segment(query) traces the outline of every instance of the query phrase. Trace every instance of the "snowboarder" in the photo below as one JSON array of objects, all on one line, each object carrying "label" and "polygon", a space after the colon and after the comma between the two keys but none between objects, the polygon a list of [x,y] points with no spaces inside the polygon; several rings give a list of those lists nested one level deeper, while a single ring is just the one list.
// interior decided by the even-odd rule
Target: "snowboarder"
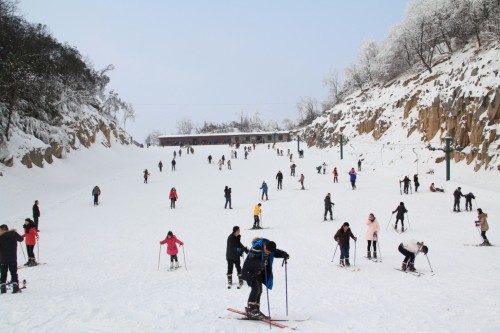
[{"label": "snowboarder", "polygon": [[210,154],[208,157],[208,163],[211,164],[212,162],[212,157]]},{"label": "snowboarder", "polygon": [[296,166],[293,162],[293,164],[291,164],[290,168],[291,172],[291,176],[295,176],[295,172]]},{"label": "snowboarder", "polygon": [[368,226],[366,234],[367,244],[367,258],[372,258],[371,253],[371,246],[373,242],[373,258],[376,259],[377,257],[377,245],[378,233],[380,230],[380,226],[378,222],[373,213],[371,213],[368,218],[367,225]]},{"label": "snowboarder", "polygon": [[301,190],[305,190],[304,185],[304,180],[305,178],[303,174],[301,174],[299,181],[301,184]]},{"label": "snowboarder", "polygon": [[336,233],[334,236],[334,240],[338,243],[341,252],[340,257],[340,266],[350,266],[349,258],[349,254],[350,242],[349,237],[357,241],[357,237],[354,236],[349,226],[349,222],[344,222],[342,226]]},{"label": "snowboarder", "polygon": [[327,173],[326,172],[326,168],[327,166],[326,162],[323,162],[322,166],[323,170],[323,174]]},{"label": "snowboarder", "polygon": [[404,176],[406,177],[402,180],[400,180],[400,184],[402,183],[404,184],[403,188],[403,192],[406,194],[408,194],[409,188],[409,184],[410,186],[411,181],[408,176]]},{"label": "snowboarder", "polygon": [[359,159],[357,163],[358,169],[358,171],[361,171],[361,167],[362,163],[360,159]]},{"label": "snowboarder", "polygon": [[262,191],[262,193],[261,200],[265,199],[264,198],[264,194],[266,197],[266,201],[269,200],[268,197],[268,186],[266,182],[264,181],[263,181],[261,186],[260,188]]},{"label": "snowboarder", "polygon": [[338,183],[338,172],[336,167],[335,166],[332,172],[333,176],[333,181],[334,183]]},{"label": "snowboarder", "polygon": [[331,195],[332,194],[328,193],[325,198],[324,201],[325,206],[324,217],[324,221],[328,220],[327,219],[327,215],[328,211],[330,215],[330,220],[333,220],[332,210],[332,206],[334,206],[334,203],[331,202]]},{"label": "snowboarder", "polygon": [[230,288],[232,284],[232,280],[233,266],[236,267],[239,282],[238,289],[243,285],[243,280],[241,270],[240,257],[243,256],[243,252],[248,253],[250,250],[241,243],[241,237],[240,230],[239,226],[233,226],[233,232],[227,237],[226,259],[228,264],[227,275],[228,284],[228,288]]},{"label": "snowboarder", "polygon": [[357,176],[356,172],[353,167],[349,172],[350,178],[350,180],[352,187],[353,190],[356,189],[356,180]]},{"label": "snowboarder", "polygon": [[171,163],[172,167],[172,171],[175,171],[176,169],[176,162],[175,158],[173,159],[172,159]]},{"label": "snowboarder", "polygon": [[24,234],[21,236],[26,239],[25,242],[27,251],[28,259],[24,266],[33,266],[37,265],[34,253],[34,248],[39,237],[35,227],[34,223],[30,218],[26,218],[23,226],[24,228]]},{"label": "snowboarder", "polygon": [[461,187],[458,187],[454,192],[453,194],[454,198],[454,202],[453,211],[456,212],[460,212],[460,198],[464,196],[461,191]]},{"label": "snowboarder", "polygon": [[185,244],[175,236],[172,231],[168,231],[168,233],[166,237],[163,241],[160,241],[160,245],[167,244],[167,254],[170,255],[170,270],[176,269],[179,268],[178,257],[177,259],[178,249],[176,243],[181,245],[182,246]]},{"label": "snowboarder", "polygon": [[17,270],[17,242],[21,242],[24,240],[22,236],[18,234],[16,230],[14,229],[9,230],[7,225],[4,224],[0,226],[0,293],[2,294],[6,293],[7,272],[10,271],[11,279],[10,281],[12,285],[13,289],[12,293],[17,293],[21,292],[18,279]]},{"label": "snowboarder", "polygon": [[161,160],[160,160],[158,164],[158,166],[161,173],[162,171],[163,164]]},{"label": "snowboarder", "polygon": [[150,175],[147,169],[145,169],[143,173],[144,177],[144,183],[146,183],[147,185],[148,181],[148,176]]},{"label": "snowboarder", "polygon": [[253,241],[247,257],[244,263],[242,271],[243,278],[251,288],[251,291],[249,295],[247,306],[245,309],[246,315],[256,318],[267,318],[260,310],[260,299],[262,292],[262,285],[264,284],[268,290],[271,290],[273,286],[273,278],[272,267],[274,258],[284,258],[286,262],[289,258],[289,254],[284,251],[276,248],[276,243],[267,239],[259,238],[253,239]]},{"label": "snowboarder", "polygon": [[232,209],[231,199],[231,195],[232,191],[230,187],[229,189],[228,186],[225,186],[224,190],[225,204],[224,209],[226,209],[228,204],[229,204],[229,209]]},{"label": "snowboarder", "polygon": [[436,188],[433,182],[430,186],[430,191],[432,192],[436,192],[436,191],[440,192],[444,192],[444,189],[440,188]]},{"label": "snowboarder", "polygon": [[169,194],[169,198],[171,202],[170,208],[173,209],[175,209],[175,202],[177,201],[178,197],[175,187],[172,187],[170,192]]},{"label": "snowboarder", "polygon": [[40,215],[41,217],[39,206],[39,200],[35,200],[34,204],[32,208],[33,218],[35,227],[38,232],[39,230],[38,226],[39,220]]},{"label": "snowboarder", "polygon": [[480,245],[485,246],[491,246],[490,242],[489,241],[486,236],[486,231],[490,230],[489,229],[489,226],[487,220],[488,215],[487,214],[483,212],[481,208],[477,208],[478,216],[478,221],[476,221],[476,226],[480,228],[481,232],[481,236],[483,239],[483,243]]},{"label": "snowboarder", "polygon": [[416,173],[413,178],[415,188],[415,192],[419,191],[418,190],[418,188],[420,185],[419,181],[418,176]]},{"label": "snowboarder", "polygon": [[401,232],[403,232],[405,231],[404,226],[404,214],[408,212],[408,211],[404,205],[404,202],[400,202],[399,206],[393,211],[392,210],[392,214],[396,213],[397,211],[396,217],[396,221],[394,227],[394,228],[397,232],[397,229],[398,221],[401,221]]},{"label": "snowboarder", "polygon": [[278,190],[282,190],[282,187],[283,175],[281,171],[278,171],[277,176],[276,174],[277,184],[277,188]]},{"label": "snowboarder", "polygon": [[254,213],[253,211],[254,217],[254,223],[252,229],[261,229],[260,224],[261,205],[261,204],[262,203],[258,203],[254,208]]},{"label": "snowboarder", "polygon": [[472,211],[472,199],[475,199],[474,193],[470,192],[464,196],[465,198],[465,207],[466,211]]},{"label": "snowboarder", "polygon": [[415,271],[414,263],[416,255],[421,252],[427,255],[428,251],[428,247],[422,242],[418,242],[413,239],[408,241],[401,243],[398,248],[399,252],[405,256],[402,265],[402,270],[405,271],[408,269],[413,272]]},{"label": "snowboarder", "polygon": [[99,197],[101,193],[101,192],[100,188],[96,185],[93,189],[92,191],[92,195],[94,199],[93,202],[94,206],[98,205],[99,203]]}]

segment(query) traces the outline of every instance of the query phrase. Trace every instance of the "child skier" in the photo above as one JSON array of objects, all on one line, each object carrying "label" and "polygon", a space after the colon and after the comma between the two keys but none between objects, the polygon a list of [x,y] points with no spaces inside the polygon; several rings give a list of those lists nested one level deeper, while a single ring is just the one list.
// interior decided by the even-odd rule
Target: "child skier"
[{"label": "child skier", "polygon": [[[167,254],[170,255],[170,270],[171,270],[179,268],[178,257],[177,259],[178,249],[176,243],[181,245],[181,247],[184,243],[178,239],[176,237],[173,233],[172,231],[168,231],[168,233],[166,237],[163,241],[160,241],[160,245],[167,244]],[[174,264],[175,262],[175,266],[174,268]]]},{"label": "child skier", "polygon": [[406,242],[401,243],[398,248],[399,252],[405,256],[405,258],[402,264],[402,270],[405,271],[408,269],[413,272],[415,271],[414,264],[415,258],[418,253],[422,252],[427,255],[428,251],[428,247],[422,242],[418,242],[413,239]]},{"label": "child skier", "polygon": [[340,258],[340,266],[350,266],[349,258],[349,254],[350,242],[349,237],[357,241],[357,237],[354,236],[349,226],[349,222],[344,222],[342,226],[336,233],[334,236],[334,240],[337,241],[341,251]]},{"label": "child skier", "polygon": [[371,253],[371,246],[373,241],[373,258],[377,259],[377,245],[378,233],[380,230],[380,226],[373,213],[371,213],[368,218],[367,225],[368,226],[366,234],[366,238],[368,243],[367,246],[367,258],[372,258]]},{"label": "child skier", "polygon": [[39,237],[34,222],[30,219],[26,217],[24,225],[24,234],[21,236],[26,239],[25,241],[27,252],[28,257],[28,261],[23,266],[33,266],[37,265],[35,258],[34,251],[34,247]]}]

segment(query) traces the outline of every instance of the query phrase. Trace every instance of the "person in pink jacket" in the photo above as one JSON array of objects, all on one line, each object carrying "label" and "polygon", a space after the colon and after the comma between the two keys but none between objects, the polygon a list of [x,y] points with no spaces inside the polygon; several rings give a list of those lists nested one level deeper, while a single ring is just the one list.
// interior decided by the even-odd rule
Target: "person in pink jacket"
[{"label": "person in pink jacket", "polygon": [[[166,238],[162,241],[160,241],[161,246],[162,245],[166,243],[167,245],[167,254],[170,255],[170,269],[175,269],[179,268],[178,257],[177,259],[178,249],[176,243],[181,245],[181,247],[184,243],[175,236],[172,231],[168,231]],[[174,261],[175,263],[175,268],[174,265]]]},{"label": "person in pink jacket", "polygon": [[367,246],[367,258],[371,259],[372,258],[371,253],[371,247],[373,242],[373,258],[377,259],[377,243],[376,245],[379,229],[380,231],[380,226],[373,213],[371,213],[368,218],[367,225],[368,226],[366,234],[366,238],[368,243]]}]

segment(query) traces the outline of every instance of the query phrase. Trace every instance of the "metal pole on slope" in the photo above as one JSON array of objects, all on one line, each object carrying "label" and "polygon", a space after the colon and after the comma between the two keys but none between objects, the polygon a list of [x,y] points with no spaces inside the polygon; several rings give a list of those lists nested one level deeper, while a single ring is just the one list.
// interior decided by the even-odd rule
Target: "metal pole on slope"
[{"label": "metal pole on slope", "polygon": [[339,246],[338,242],[337,245],[335,249],[334,254],[332,258],[331,262],[333,262],[335,256],[338,248]]},{"label": "metal pole on slope", "polygon": [[432,268],[427,254],[425,254],[426,257],[430,268],[431,270],[432,273],[433,271],[433,269]]},{"label": "metal pole on slope", "polygon": [[408,224],[408,229],[411,230],[411,226],[409,216],[407,211],[406,216],[407,214]]},{"label": "metal pole on slope", "polygon": [[160,268],[161,249],[161,243],[159,248],[158,263],[158,272]]},{"label": "metal pole on slope", "polygon": [[388,230],[388,226],[389,226],[391,221],[394,214],[393,212],[391,216],[391,217],[387,225],[386,230],[387,231]]},{"label": "metal pole on slope", "polygon": [[27,260],[26,257],[24,250],[22,246],[20,246],[23,254],[23,257],[25,258],[25,262]]},{"label": "metal pole on slope", "polygon": [[[375,239],[377,240],[377,244],[378,248],[379,256],[380,261],[382,261],[382,257],[381,253],[380,242],[378,238],[378,234],[375,233],[374,238]],[[376,248],[375,249],[376,251]]]},{"label": "metal pole on slope", "polygon": [[287,261],[285,257],[283,260],[282,267],[284,264],[285,268],[285,278],[286,302],[286,314],[288,317],[288,291],[287,274]]},{"label": "metal pole on slope", "polygon": [[356,250],[357,246],[356,245],[357,245],[357,241],[355,239],[355,246],[354,259],[354,266],[356,266]]},{"label": "metal pole on slope", "polygon": [[184,244],[181,245],[182,247],[183,254],[184,264],[186,271],[188,270],[187,267],[186,256],[185,258]]}]

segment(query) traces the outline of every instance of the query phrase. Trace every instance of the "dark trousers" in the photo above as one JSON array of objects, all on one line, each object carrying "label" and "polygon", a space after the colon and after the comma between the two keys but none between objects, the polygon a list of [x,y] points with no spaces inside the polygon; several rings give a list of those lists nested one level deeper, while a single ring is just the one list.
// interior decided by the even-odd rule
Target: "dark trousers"
[{"label": "dark trousers", "polygon": [[486,236],[486,231],[481,231],[481,237],[482,237],[484,241],[488,241],[487,237]]},{"label": "dark trousers", "polygon": [[250,288],[251,286],[251,291],[248,299],[248,303],[251,303],[260,304],[260,300],[262,292],[263,277],[261,273],[260,275],[259,275],[251,281]]},{"label": "dark trousers", "polygon": [[231,260],[227,259],[228,267],[227,273],[228,275],[233,273],[233,266],[235,267],[238,275],[242,274],[241,273],[241,269],[240,260],[234,261],[236,260]]},{"label": "dark trousers", "polygon": [[409,186],[410,185],[405,184],[404,186],[404,190],[403,190],[405,194],[408,194]]},{"label": "dark trousers", "polygon": [[465,209],[467,210],[471,210],[472,212],[472,199],[466,199],[465,205]]},{"label": "dark trousers", "polygon": [[178,261],[177,255],[171,255],[170,257],[170,261],[172,262],[176,261],[177,263]]},{"label": "dark trousers", "polygon": [[334,176],[334,184],[335,182],[338,183],[338,176]]},{"label": "dark trousers", "polygon": [[278,180],[277,189],[282,189],[282,180]]},{"label": "dark trousers", "polygon": [[355,181],[354,179],[352,182],[351,180],[352,189],[355,189],[356,188]]},{"label": "dark trousers", "polygon": [[263,192],[261,198],[262,201],[264,198],[264,194],[266,198],[267,201],[268,199],[268,195],[267,191],[265,192]]},{"label": "dark trousers", "polygon": [[28,257],[30,259],[35,259],[34,250],[34,245],[26,245]]},{"label": "dark trousers", "polygon": [[291,169],[291,176],[295,176],[295,169]]},{"label": "dark trousers", "polygon": [[175,208],[175,205],[176,199],[174,198],[169,199],[171,200],[171,203],[170,208]]},{"label": "dark trousers", "polygon": [[456,211],[454,210],[460,211],[460,200],[459,198],[454,200],[454,205],[453,210]]},{"label": "dark trousers", "polygon": [[226,200],[224,208],[226,209],[228,204],[229,204],[229,208],[232,209],[231,200],[231,198],[230,197],[226,197]]},{"label": "dark trousers", "polygon": [[332,208],[330,204],[330,207],[325,207],[324,218],[326,219],[328,211],[330,215],[330,218],[334,218],[332,216]]},{"label": "dark trousers", "polygon": [[98,199],[99,195],[97,194],[95,194],[94,197],[94,205],[98,205]]},{"label": "dark trousers", "polygon": [[371,241],[371,240],[366,241],[368,242],[367,247],[367,251],[370,252],[371,250],[371,246],[373,242],[373,252],[377,253],[377,243],[376,245],[377,241],[375,240]]},{"label": "dark trousers", "polygon": [[38,218],[38,216],[34,216],[33,218],[34,220],[34,224],[37,231],[38,231],[39,216]]},{"label": "dark trousers", "polygon": [[18,283],[17,266],[17,260],[16,262],[12,262],[3,264],[0,264],[0,283],[5,284],[7,280],[7,275],[8,271],[10,271],[11,277],[11,282],[16,283]]},{"label": "dark trousers", "polygon": [[348,241],[346,244],[338,246],[340,247],[341,254],[340,252],[340,258],[341,260],[345,259],[349,259],[349,252],[350,246]]},{"label": "dark trousers", "polygon": [[257,226],[259,226],[260,220],[258,215],[254,215],[254,227]]},{"label": "dark trousers", "polygon": [[404,262],[408,265],[409,264],[413,264],[415,259],[415,254],[409,251],[404,248],[402,243],[401,243],[398,248],[399,252],[405,256]]},{"label": "dark trousers", "polygon": [[398,222],[401,221],[401,224],[403,230],[404,228],[404,216],[402,217],[398,217],[397,215],[396,219],[395,226],[397,229]]}]

